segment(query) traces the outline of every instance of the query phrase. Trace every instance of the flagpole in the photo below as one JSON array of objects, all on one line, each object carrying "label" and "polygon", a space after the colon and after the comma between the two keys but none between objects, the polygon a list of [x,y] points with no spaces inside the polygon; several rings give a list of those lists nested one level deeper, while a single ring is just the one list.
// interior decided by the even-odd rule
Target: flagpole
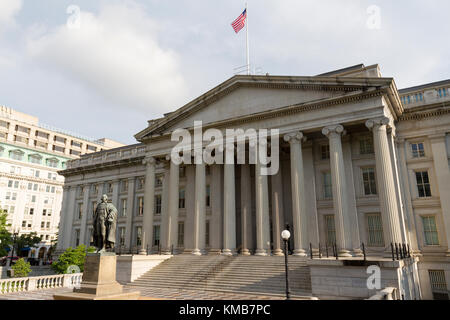
[{"label": "flagpole", "polygon": [[247,75],[250,75],[250,66],[249,47],[249,15],[248,8],[248,4],[247,1],[245,6],[246,8],[246,16],[247,14],[246,23],[246,45],[247,67]]}]

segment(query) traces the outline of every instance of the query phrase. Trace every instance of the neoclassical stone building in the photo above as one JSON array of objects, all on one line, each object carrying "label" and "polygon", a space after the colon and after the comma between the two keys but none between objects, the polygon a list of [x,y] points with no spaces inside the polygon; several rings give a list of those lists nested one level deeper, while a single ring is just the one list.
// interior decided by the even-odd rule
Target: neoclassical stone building
[{"label": "neoclassical stone building", "polygon": [[[159,119],[149,120],[148,127],[135,135],[139,144],[82,156],[79,160],[70,161],[61,173],[65,176],[59,250],[82,243],[89,244],[92,236],[92,213],[102,193],[108,195],[119,210],[117,243],[121,250],[160,251],[164,253],[282,255],[281,232],[288,223],[293,234],[290,245],[294,255],[304,256],[335,243],[341,257],[361,257],[363,244],[369,256],[384,257],[391,255],[391,243],[409,244],[413,254],[418,257],[421,287],[425,298],[448,292],[450,277],[450,175],[449,168],[450,146],[450,80],[398,91],[394,79],[382,77],[378,65],[369,66],[359,65],[312,77],[268,76],[235,76],[177,110]],[[170,160],[171,151],[178,141],[170,141],[174,129],[184,128],[193,131],[194,121],[203,121],[203,129],[279,129],[280,169],[276,175],[268,176],[261,175],[260,166],[248,164],[178,165]]]}]

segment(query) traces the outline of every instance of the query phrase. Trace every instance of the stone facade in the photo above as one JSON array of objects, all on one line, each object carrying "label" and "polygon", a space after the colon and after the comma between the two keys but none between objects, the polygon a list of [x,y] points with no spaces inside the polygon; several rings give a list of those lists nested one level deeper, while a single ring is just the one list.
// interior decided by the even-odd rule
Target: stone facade
[{"label": "stone facade", "polygon": [[[108,194],[120,211],[117,236],[118,251],[207,254],[282,255],[280,233],[289,223],[292,233],[290,245],[294,255],[303,256],[335,243],[341,257],[362,257],[362,242],[369,257],[389,258],[392,243],[403,243],[409,245],[418,262],[423,297],[428,299],[450,287],[450,174],[449,170],[450,138],[449,80],[399,91],[393,79],[382,77],[377,65],[367,67],[359,65],[313,77],[249,76],[235,76],[174,112],[149,122],[149,126],[135,136],[140,144],[87,155],[69,162],[66,169],[60,173],[66,177],[64,193],[59,249],[90,242],[92,226],[92,212],[101,195]],[[172,132],[180,127],[194,132],[194,121],[202,120],[204,129],[214,128],[223,132],[227,129],[280,129],[280,169],[275,176],[262,176],[258,165],[215,164],[210,166],[190,164],[177,165],[170,160],[171,150],[178,143],[170,140]]]}]

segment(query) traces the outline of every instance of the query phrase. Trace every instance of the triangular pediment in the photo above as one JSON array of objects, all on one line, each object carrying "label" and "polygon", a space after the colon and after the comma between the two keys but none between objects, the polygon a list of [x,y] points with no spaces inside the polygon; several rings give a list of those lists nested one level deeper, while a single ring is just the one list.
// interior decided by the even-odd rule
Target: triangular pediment
[{"label": "triangular pediment", "polygon": [[142,141],[149,137],[162,135],[179,128],[192,128],[195,121],[202,121],[206,125],[227,120],[251,116],[297,105],[308,103],[314,103],[347,96],[352,94],[365,92],[371,89],[377,89],[381,87],[389,87],[393,80],[388,78],[313,77],[248,76],[235,76],[227,81],[186,105],[162,118],[149,122],[149,127],[136,135],[136,139]]}]

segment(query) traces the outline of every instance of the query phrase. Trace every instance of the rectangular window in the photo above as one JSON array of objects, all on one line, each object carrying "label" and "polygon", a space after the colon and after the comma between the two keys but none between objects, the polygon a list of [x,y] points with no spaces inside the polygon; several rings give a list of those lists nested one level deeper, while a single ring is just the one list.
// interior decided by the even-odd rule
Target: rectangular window
[{"label": "rectangular window", "polygon": [[155,246],[159,246],[160,242],[160,227],[159,225],[155,225],[154,227],[153,225],[153,245]]},{"label": "rectangular window", "polygon": [[210,189],[210,185],[207,185],[206,188],[206,207],[210,207],[211,203]]},{"label": "rectangular window", "polygon": [[156,195],[155,198],[155,214],[161,214],[162,208],[162,199],[161,195]]},{"label": "rectangular window", "polygon": [[54,139],[55,142],[64,143],[65,145],[66,140],[65,138],[57,136],[55,136]]},{"label": "rectangular window", "polygon": [[38,137],[42,138],[47,139],[49,138],[49,134],[41,131],[36,131],[35,134],[36,137]]},{"label": "rectangular window", "polygon": [[77,229],[75,231],[75,245],[77,248],[80,244],[80,231],[81,230]]},{"label": "rectangular window", "polygon": [[367,224],[368,238],[367,240],[368,246],[375,247],[383,247],[384,245],[383,231],[381,214],[377,213],[373,213],[375,214],[367,214]]},{"label": "rectangular window", "polygon": [[34,215],[34,208],[30,208],[29,211],[29,215]]},{"label": "rectangular window", "polygon": [[74,150],[70,150],[70,154],[72,155],[79,156],[81,155],[81,152],[79,151]]},{"label": "rectangular window", "polygon": [[18,125],[16,125],[16,131],[24,133],[29,134],[30,130],[30,128],[25,127]]},{"label": "rectangular window", "polygon": [[425,245],[431,246],[435,245],[439,245],[439,240],[437,228],[435,218],[434,216],[424,216],[426,217],[422,217],[422,220],[424,232],[424,237]]},{"label": "rectangular window", "polygon": [[45,216],[47,215],[47,209],[43,209],[43,211],[42,215]]},{"label": "rectangular window", "polygon": [[144,198],[142,197],[138,197],[138,216],[143,216],[144,204]]},{"label": "rectangular window", "polygon": [[327,199],[331,199],[332,197],[332,182],[331,173],[329,172],[323,172],[322,174],[323,182],[323,186],[324,198]]},{"label": "rectangular window", "polygon": [[415,158],[421,158],[425,157],[424,144],[425,143],[412,143],[411,145],[412,153],[412,157]]},{"label": "rectangular window", "polygon": [[360,153],[361,155],[374,154],[373,141],[371,138],[366,138],[361,140],[360,141]]},{"label": "rectangular window", "polygon": [[124,246],[125,245],[125,241],[126,231],[125,227],[120,227],[119,230],[119,242],[120,246]]},{"label": "rectangular window", "polygon": [[127,199],[122,199],[121,206],[121,215],[122,217],[126,217],[127,215]]},{"label": "rectangular window", "polygon": [[158,187],[162,186],[163,182],[163,177],[161,176],[157,176],[159,177],[156,177],[155,185]]},{"label": "rectangular window", "polygon": [[89,145],[87,145],[87,150],[95,152],[97,151],[97,147]]},{"label": "rectangular window", "polygon": [[206,221],[205,232],[205,246],[208,247],[210,246],[210,221],[208,220]]},{"label": "rectangular window", "polygon": [[15,181],[14,183],[14,187],[15,189],[19,188],[19,181]]},{"label": "rectangular window", "polygon": [[178,247],[183,247],[184,245],[184,222],[179,222],[178,225]]},{"label": "rectangular window", "polygon": [[123,180],[125,181],[122,181],[121,185],[122,189],[121,191],[123,192],[127,192],[128,190],[128,180]]},{"label": "rectangular window", "polygon": [[376,195],[377,193],[376,183],[375,176],[375,169],[373,168],[362,168],[362,172],[364,188],[364,194],[367,195]]},{"label": "rectangular window", "polygon": [[78,205],[78,219],[80,219],[81,221],[83,214],[83,205],[84,204],[80,203]]},{"label": "rectangular window", "polygon": [[61,153],[64,153],[65,152],[65,148],[63,147],[58,146],[54,145],[53,146],[53,151]]},{"label": "rectangular window", "polygon": [[142,227],[136,227],[136,246],[141,246],[142,244]]},{"label": "rectangular window", "polygon": [[416,172],[416,179],[418,191],[418,194],[420,198],[431,197],[431,191],[428,173],[429,172],[426,171],[422,172]]},{"label": "rectangular window", "polygon": [[83,145],[79,142],[73,140],[71,143],[71,145],[76,147],[81,148],[82,146]]},{"label": "rectangular window", "polygon": [[443,270],[429,270],[429,275],[432,293],[433,293],[433,299],[436,300],[449,300],[449,293],[447,288],[447,284],[445,276],[445,271]]},{"label": "rectangular window", "polygon": [[185,207],[185,191],[184,189],[180,189],[179,194],[179,209],[184,209]]},{"label": "rectangular window", "polygon": [[335,224],[334,215],[326,215],[325,217],[324,215],[325,223],[326,237],[326,241],[328,245],[332,245],[336,243],[336,237]]},{"label": "rectangular window", "polygon": [[327,143],[327,145],[322,145],[321,148],[321,159],[324,160],[330,159],[330,147]]}]

